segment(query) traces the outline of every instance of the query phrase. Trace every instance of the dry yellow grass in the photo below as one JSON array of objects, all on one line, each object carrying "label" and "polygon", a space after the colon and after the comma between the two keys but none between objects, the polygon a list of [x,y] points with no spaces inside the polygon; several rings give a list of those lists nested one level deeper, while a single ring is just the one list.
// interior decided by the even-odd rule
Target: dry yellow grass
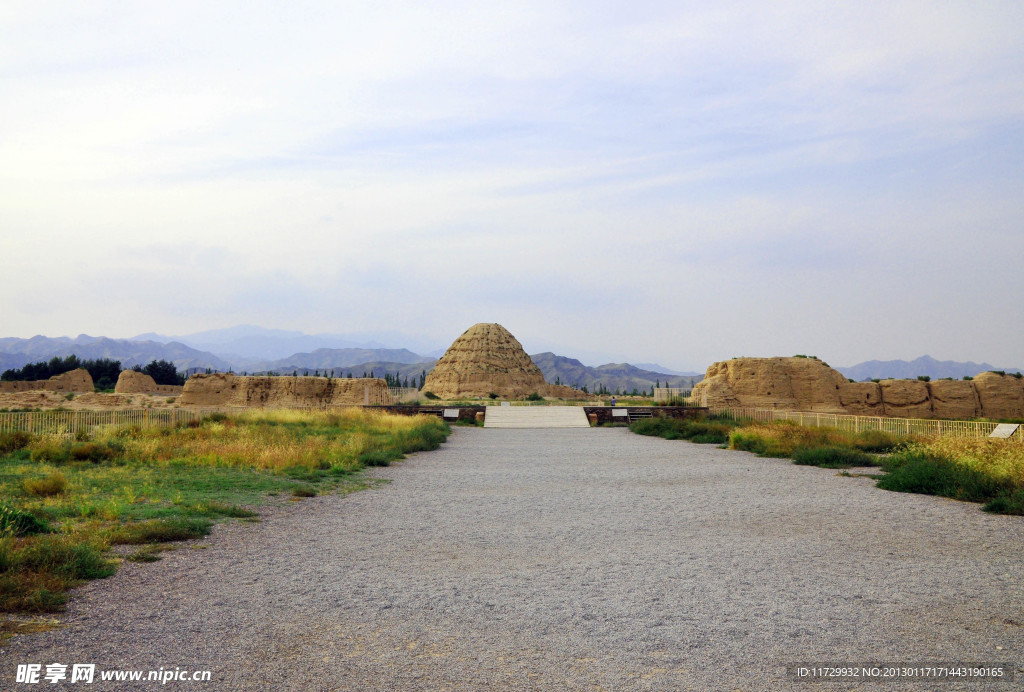
[{"label": "dry yellow grass", "polygon": [[[344,467],[357,468],[360,454],[378,447],[382,439],[413,432],[424,424],[424,417],[389,415],[354,408],[331,412],[317,412],[286,410],[250,411],[197,427],[136,429],[126,428],[97,429],[91,440],[92,444],[110,445],[123,449],[121,456],[158,465],[169,464],[241,466],[272,470],[296,466],[311,468]],[[39,436],[29,448],[39,458],[52,460],[66,441],[58,436]]]}]

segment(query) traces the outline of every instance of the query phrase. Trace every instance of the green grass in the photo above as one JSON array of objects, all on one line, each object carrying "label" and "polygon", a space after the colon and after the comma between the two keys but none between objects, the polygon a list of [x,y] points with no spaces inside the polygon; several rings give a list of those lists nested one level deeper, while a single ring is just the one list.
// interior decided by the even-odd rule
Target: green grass
[{"label": "green grass", "polygon": [[68,590],[85,580],[106,577],[116,569],[118,559],[109,550],[120,543],[142,546],[123,559],[146,562],[158,559],[161,545],[207,536],[215,522],[233,519],[256,521],[260,505],[283,496],[303,497],[360,490],[378,483],[360,473],[368,466],[397,460],[412,452],[438,448],[451,429],[436,417],[391,415],[352,410],[339,413],[278,412],[250,413],[229,417],[219,413],[199,423],[175,428],[100,428],[72,439],[18,434],[0,436],[0,570],[0,612],[26,613],[53,612],[65,606]]},{"label": "green grass", "polygon": [[877,464],[876,457],[858,449],[838,446],[831,446],[827,447],[819,447],[803,448],[795,450],[792,456],[794,464],[816,466],[824,468],[844,468],[872,466]]},{"label": "green grass", "polygon": [[914,445],[890,455],[883,460],[882,466],[887,474],[878,480],[878,487],[892,491],[931,494],[966,501],[983,503],[982,509],[988,512],[1018,515],[1024,514],[1024,446],[997,440],[953,440],[941,438],[928,444]]}]

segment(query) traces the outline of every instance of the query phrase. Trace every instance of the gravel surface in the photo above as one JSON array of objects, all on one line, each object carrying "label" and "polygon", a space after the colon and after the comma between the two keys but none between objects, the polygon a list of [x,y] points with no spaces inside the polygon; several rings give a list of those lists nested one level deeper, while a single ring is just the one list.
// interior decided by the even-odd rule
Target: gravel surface
[{"label": "gravel surface", "polygon": [[[167,688],[225,690],[744,689],[1022,689],[1024,680],[1024,518],[986,515],[974,504],[877,490],[871,480],[708,446],[632,435],[627,429],[513,430],[457,428],[443,448],[373,472],[390,483],[344,497],[326,496],[268,509],[261,524],[220,524],[201,550],[186,546],[154,564],[124,564],[113,578],[88,584],[76,593],[59,631],[16,637],[0,653],[0,689],[34,689],[13,683],[17,663],[95,663],[98,669],[200,669],[213,671],[209,683],[168,683]],[[786,677],[787,662],[842,663],[1011,663],[1015,683],[884,683],[800,684]],[[97,683],[84,689],[158,689],[159,683],[114,686]]]}]

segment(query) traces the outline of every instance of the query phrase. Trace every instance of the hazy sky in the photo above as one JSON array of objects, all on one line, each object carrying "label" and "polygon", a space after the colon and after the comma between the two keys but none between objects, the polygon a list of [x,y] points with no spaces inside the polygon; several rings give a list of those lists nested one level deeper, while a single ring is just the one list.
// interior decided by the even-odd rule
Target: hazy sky
[{"label": "hazy sky", "polygon": [[923,355],[1020,367],[1024,359],[1024,2],[1005,2],[558,2],[58,2],[4,1],[0,12],[0,336],[179,334],[245,323],[310,332],[398,331],[443,348],[475,322],[501,322],[532,352],[549,349],[590,362],[649,361],[692,370],[731,356],[815,354],[834,365]]}]

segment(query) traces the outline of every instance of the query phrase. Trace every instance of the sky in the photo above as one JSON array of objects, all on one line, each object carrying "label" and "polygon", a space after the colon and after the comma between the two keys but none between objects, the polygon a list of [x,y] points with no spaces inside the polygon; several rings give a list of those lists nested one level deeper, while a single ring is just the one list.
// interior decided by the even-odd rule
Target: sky
[{"label": "sky", "polygon": [[834,365],[922,356],[1020,366],[1024,361],[1024,8],[1021,2],[653,2],[486,2],[57,2],[5,1],[0,14],[0,336],[181,334],[246,324],[316,333],[401,333],[413,344],[444,348],[474,322],[501,322],[533,353],[549,350],[587,362],[650,362],[692,371],[731,357],[813,354]]}]

